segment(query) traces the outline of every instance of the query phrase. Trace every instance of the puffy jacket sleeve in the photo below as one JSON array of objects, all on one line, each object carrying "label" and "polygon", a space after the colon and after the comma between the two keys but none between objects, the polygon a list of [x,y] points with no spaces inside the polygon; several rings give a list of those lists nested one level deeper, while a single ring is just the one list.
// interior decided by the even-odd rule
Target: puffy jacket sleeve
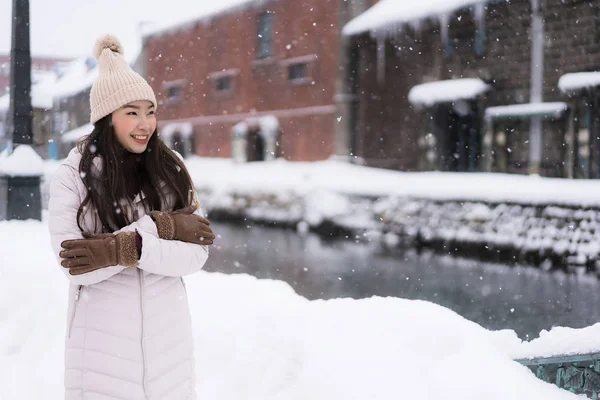
[{"label": "puffy jacket sleeve", "polygon": [[[172,240],[164,240],[159,238],[157,229],[153,220],[147,214],[137,221],[123,228],[121,231],[137,231],[142,238],[142,253],[137,267],[148,272],[168,276],[174,276],[176,277],[188,275],[199,271],[205,264],[208,258],[208,246],[201,245]],[[198,209],[195,214],[202,215],[202,211]]]},{"label": "puffy jacket sleeve", "polygon": [[62,258],[58,255],[62,249],[61,243],[66,240],[83,239],[82,233],[77,224],[77,213],[82,200],[77,189],[79,176],[77,172],[67,165],[61,165],[57,170],[50,186],[49,213],[49,218],[48,223],[50,234],[52,248],[59,263],[59,267],[65,274],[72,284],[79,285],[89,285],[101,282],[122,271],[126,267],[118,266],[113,266],[78,275],[71,275],[68,269],[64,268],[60,265]]}]

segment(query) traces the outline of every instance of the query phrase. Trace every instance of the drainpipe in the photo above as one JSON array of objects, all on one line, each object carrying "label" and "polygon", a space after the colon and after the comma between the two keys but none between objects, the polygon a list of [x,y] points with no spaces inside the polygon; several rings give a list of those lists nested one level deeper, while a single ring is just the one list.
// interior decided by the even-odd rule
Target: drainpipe
[{"label": "drainpipe", "polygon": [[[531,16],[532,20],[531,27],[531,72],[530,95],[530,103],[543,102],[544,51],[544,24],[542,15],[540,9],[541,0],[531,0],[531,4],[532,12]],[[531,119],[530,124],[529,157],[529,174],[539,174],[543,151],[542,150],[543,143],[542,132],[542,120],[539,116]]]}]

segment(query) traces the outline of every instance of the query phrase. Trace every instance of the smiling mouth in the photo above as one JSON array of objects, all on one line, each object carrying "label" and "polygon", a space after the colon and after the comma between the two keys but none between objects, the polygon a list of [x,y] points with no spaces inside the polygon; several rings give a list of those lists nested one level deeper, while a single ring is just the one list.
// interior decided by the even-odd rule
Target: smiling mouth
[{"label": "smiling mouth", "polygon": [[132,138],[138,143],[147,143],[149,139],[149,135],[131,135]]}]

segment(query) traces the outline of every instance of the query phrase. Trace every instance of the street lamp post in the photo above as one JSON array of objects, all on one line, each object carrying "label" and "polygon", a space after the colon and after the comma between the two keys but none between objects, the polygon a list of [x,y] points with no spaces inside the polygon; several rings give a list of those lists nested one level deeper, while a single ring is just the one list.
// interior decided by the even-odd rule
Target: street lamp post
[{"label": "street lamp post", "polygon": [[29,0],[12,0],[12,39],[10,67],[10,93],[9,130],[12,134],[14,149],[10,155],[0,161],[0,220],[7,219],[34,219],[41,220],[41,195],[40,190],[41,160],[32,148],[33,142],[31,92],[31,70]]}]

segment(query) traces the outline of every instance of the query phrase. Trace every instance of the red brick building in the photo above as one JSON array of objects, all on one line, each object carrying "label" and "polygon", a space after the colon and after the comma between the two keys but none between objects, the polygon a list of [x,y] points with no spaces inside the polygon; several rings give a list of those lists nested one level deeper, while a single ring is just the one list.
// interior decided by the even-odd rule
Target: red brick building
[{"label": "red brick building", "polygon": [[339,118],[336,109],[336,93],[339,89],[340,38],[343,25],[368,5],[366,1],[322,0],[272,0],[268,1],[249,1],[243,5],[147,35],[144,39],[144,72],[157,94],[159,105],[159,123],[167,141],[185,143],[201,156],[234,157],[251,161],[280,156],[290,160],[319,160],[327,158],[335,152],[336,125]]}]

